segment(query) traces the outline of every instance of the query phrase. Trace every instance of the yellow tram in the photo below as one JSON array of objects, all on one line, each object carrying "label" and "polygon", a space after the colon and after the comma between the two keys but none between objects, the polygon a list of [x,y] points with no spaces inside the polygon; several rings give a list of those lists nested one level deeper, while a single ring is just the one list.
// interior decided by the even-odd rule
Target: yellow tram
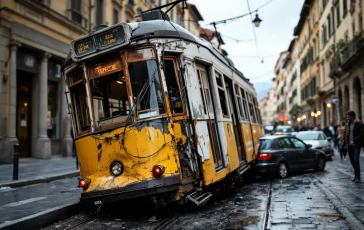
[{"label": "yellow tram", "polygon": [[202,204],[210,198],[209,188],[228,177],[239,177],[249,168],[249,164],[256,159],[259,145],[258,139],[264,134],[255,91],[251,83],[236,69],[231,61],[222,55],[206,41],[193,35],[180,26],[167,20],[145,20],[137,23],[122,23],[98,30],[71,43],[71,49],[66,62],[62,69],[69,90],[68,97],[73,120],[73,127],[81,177],[79,182],[83,190],[81,197],[82,202],[96,205],[119,200],[150,196],[155,200],[162,199],[166,201],[192,201],[198,205]]}]

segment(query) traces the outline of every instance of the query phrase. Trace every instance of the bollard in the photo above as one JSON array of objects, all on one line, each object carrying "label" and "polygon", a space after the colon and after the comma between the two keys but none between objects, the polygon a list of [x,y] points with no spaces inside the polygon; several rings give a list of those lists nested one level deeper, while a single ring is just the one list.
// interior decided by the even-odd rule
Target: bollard
[{"label": "bollard", "polygon": [[13,171],[13,180],[18,180],[18,176],[19,162],[19,145],[18,143],[14,145],[14,154]]}]

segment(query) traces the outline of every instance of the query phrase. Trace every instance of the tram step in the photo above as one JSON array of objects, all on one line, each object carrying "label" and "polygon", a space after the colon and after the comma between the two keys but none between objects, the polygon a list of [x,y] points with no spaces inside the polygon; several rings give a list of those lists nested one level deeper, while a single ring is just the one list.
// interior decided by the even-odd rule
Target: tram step
[{"label": "tram step", "polygon": [[245,173],[249,168],[250,170],[250,166],[246,164],[242,165],[238,168],[238,172],[240,176],[241,175]]},{"label": "tram step", "polygon": [[191,201],[197,205],[198,206],[200,206],[206,203],[206,202],[214,195],[208,192],[195,191],[187,196],[187,199]]}]

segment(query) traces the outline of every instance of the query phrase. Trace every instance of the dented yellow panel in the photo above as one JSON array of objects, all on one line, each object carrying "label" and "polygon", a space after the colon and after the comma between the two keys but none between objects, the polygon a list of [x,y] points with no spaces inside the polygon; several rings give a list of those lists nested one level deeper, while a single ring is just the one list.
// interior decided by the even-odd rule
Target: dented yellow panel
[{"label": "dented yellow panel", "polygon": [[245,151],[245,155],[247,163],[248,163],[255,159],[254,156],[254,152],[253,139],[250,124],[248,123],[241,123],[240,125],[243,138],[244,147]]},{"label": "dented yellow panel", "polygon": [[[76,146],[79,159],[81,177],[86,177],[92,180],[90,184],[85,192],[110,189],[124,186],[138,182],[155,179],[152,174],[152,167],[156,164],[164,165],[165,169],[163,176],[179,175],[179,164],[178,157],[173,138],[173,130],[170,123],[159,125],[149,126],[147,121],[144,126],[134,126],[125,130],[124,147],[122,144],[122,139],[124,128],[119,128],[101,135],[93,135],[84,137],[76,140]],[[110,174],[110,164],[116,160],[122,162],[124,169],[123,173],[119,176],[115,177]]]},{"label": "dented yellow panel", "polygon": [[224,126],[226,139],[227,143],[227,151],[229,162],[229,163],[228,167],[230,171],[232,171],[238,168],[240,163],[239,160],[238,152],[233,126],[233,122],[224,122]]},{"label": "dented yellow panel", "polygon": [[233,122],[224,122],[224,128],[227,144],[227,151],[229,163],[225,168],[217,172],[215,166],[214,162],[214,158],[210,142],[209,147],[210,158],[202,162],[202,164],[204,183],[206,186],[221,180],[225,178],[229,173],[233,171],[239,167],[239,160],[235,137],[233,129]]},{"label": "dented yellow panel", "polygon": [[253,124],[252,126],[253,140],[255,149],[254,160],[257,157],[259,148],[259,139],[262,135],[262,129],[261,125],[255,124]]}]

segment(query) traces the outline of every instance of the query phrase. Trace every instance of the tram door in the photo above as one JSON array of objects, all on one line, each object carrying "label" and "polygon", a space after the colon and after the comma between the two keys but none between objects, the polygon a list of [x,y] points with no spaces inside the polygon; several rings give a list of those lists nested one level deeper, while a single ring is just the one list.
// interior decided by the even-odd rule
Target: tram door
[{"label": "tram door", "polygon": [[223,159],[222,151],[217,128],[214,111],[214,107],[212,102],[212,98],[209,81],[208,75],[205,67],[198,65],[197,68],[197,73],[200,89],[200,94],[202,99],[203,105],[202,103],[202,108],[207,125],[209,138],[214,160],[215,168],[222,168],[224,164]]},{"label": "tram door", "polygon": [[230,112],[233,122],[234,132],[237,146],[239,154],[239,160],[240,162],[245,161],[245,155],[244,146],[242,142],[243,138],[242,139],[242,134],[240,130],[239,123],[239,118],[237,104],[238,102],[234,100],[234,95],[233,91],[232,82],[231,80],[225,77],[225,81],[227,92],[230,110]]}]

